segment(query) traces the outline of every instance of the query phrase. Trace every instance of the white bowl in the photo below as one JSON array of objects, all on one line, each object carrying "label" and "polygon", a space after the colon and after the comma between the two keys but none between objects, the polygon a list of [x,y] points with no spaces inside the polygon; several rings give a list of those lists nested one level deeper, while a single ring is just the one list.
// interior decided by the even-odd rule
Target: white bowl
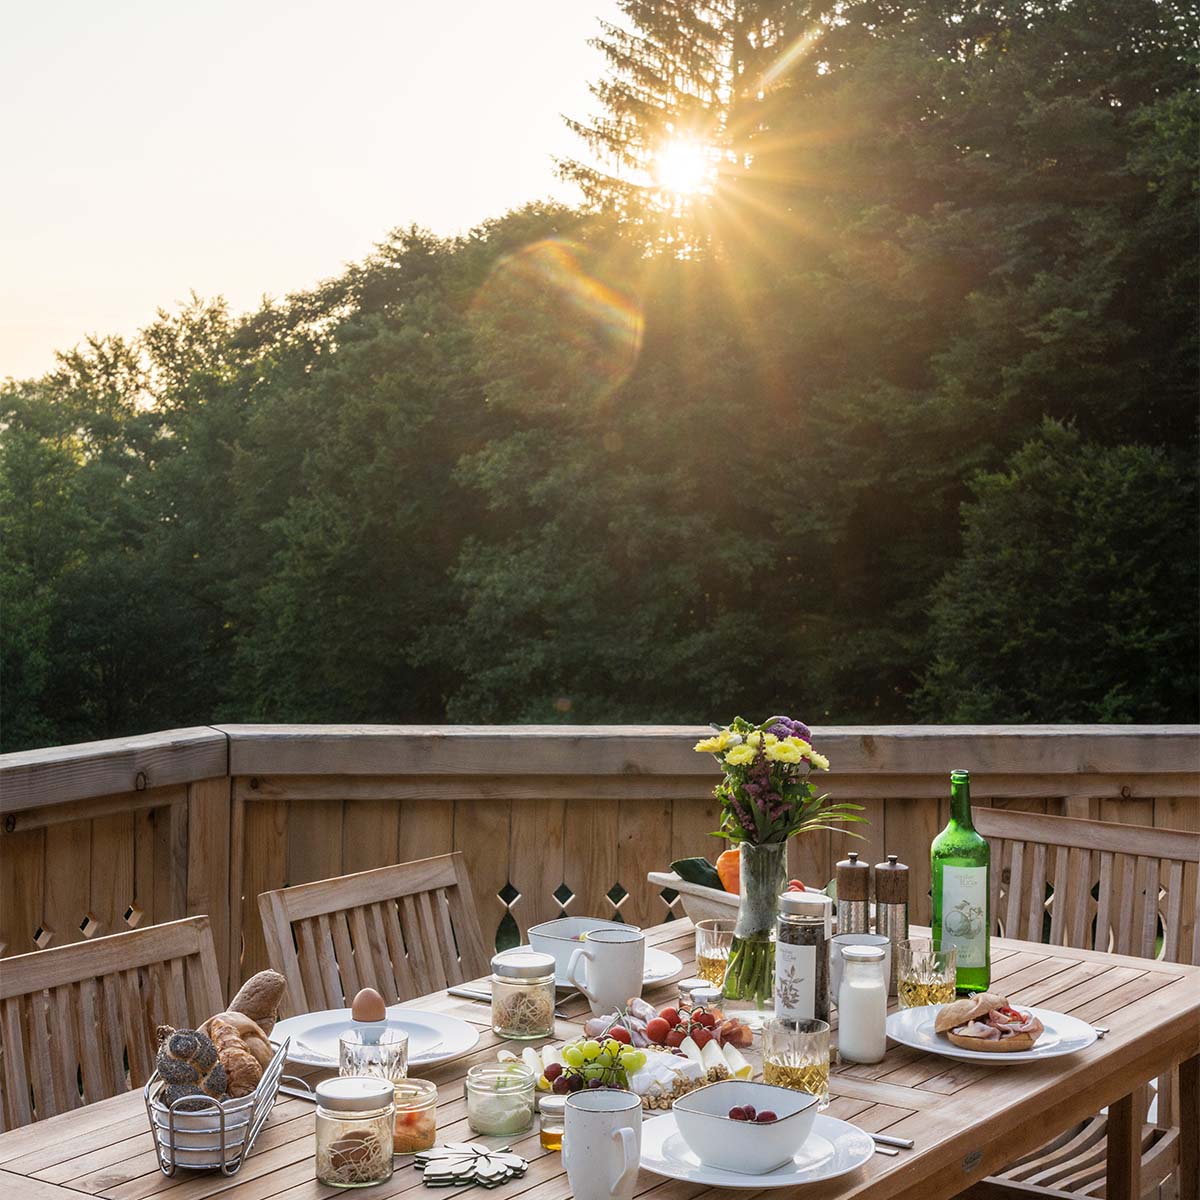
[{"label": "white bowl", "polygon": [[240,1158],[247,1135],[254,1097],[253,1095],[221,1102],[225,1112],[224,1151],[223,1155],[219,1116],[214,1108],[198,1111],[175,1110],[172,1146],[171,1111],[157,1098],[151,1102],[152,1116],[164,1151],[173,1148],[175,1165],[196,1168],[212,1168],[220,1165],[223,1157],[228,1163]]},{"label": "white bowl", "polygon": [[565,973],[572,954],[581,945],[580,934],[589,933],[601,929],[631,929],[629,924],[588,917],[565,917],[530,927],[528,931],[530,947],[535,951],[551,955],[555,960],[557,977],[565,980]]},{"label": "white bowl", "polygon": [[[675,1100],[672,1109],[681,1137],[703,1165],[743,1174],[765,1174],[792,1160],[811,1133],[817,1113],[818,1097],[800,1091],[752,1081],[726,1080],[701,1087]],[[727,1115],[731,1107],[752,1104],[758,1112],[770,1110],[777,1114],[778,1121],[763,1124],[733,1120]]]}]

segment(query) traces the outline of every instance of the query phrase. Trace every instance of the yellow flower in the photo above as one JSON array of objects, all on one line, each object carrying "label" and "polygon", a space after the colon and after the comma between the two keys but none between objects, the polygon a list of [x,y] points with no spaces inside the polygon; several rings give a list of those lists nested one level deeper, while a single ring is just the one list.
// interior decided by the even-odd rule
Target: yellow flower
[{"label": "yellow flower", "polygon": [[778,740],[777,736],[771,733],[764,734],[758,731],[747,734],[746,743],[756,748],[761,744],[768,746],[775,744]]},{"label": "yellow flower", "polygon": [[732,746],[738,745],[742,740],[741,735],[734,733],[728,728],[723,728],[714,736],[702,740],[695,745],[694,751],[704,753],[720,753]]},{"label": "yellow flower", "polygon": [[790,738],[784,741],[769,745],[766,750],[766,757],[773,761],[796,764],[802,761],[803,755],[799,746],[792,744],[798,739]]},{"label": "yellow flower", "polygon": [[822,770],[828,771],[830,765],[827,757],[817,752],[810,749],[807,756],[813,766]]},{"label": "yellow flower", "polygon": [[732,747],[725,755],[725,763],[735,765],[744,765],[753,761],[756,753],[755,748],[747,743]]}]

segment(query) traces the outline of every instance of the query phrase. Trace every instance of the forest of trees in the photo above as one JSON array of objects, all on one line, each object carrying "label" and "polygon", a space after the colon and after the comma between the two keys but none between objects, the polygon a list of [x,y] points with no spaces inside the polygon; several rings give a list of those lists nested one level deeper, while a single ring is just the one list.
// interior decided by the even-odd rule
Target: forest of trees
[{"label": "forest of trees", "polygon": [[[580,121],[581,161],[559,164],[586,196],[579,209],[535,202],[454,239],[402,227],[339,277],[243,316],[198,297],[131,337],[89,338],[45,376],[0,387],[0,478],[3,748],[14,749],[217,721],[692,722],[794,710],[812,723],[1196,720],[1198,699],[1197,340],[1198,18],[1190,0],[622,0],[623,26],[599,30],[610,73],[596,84],[597,117]],[[711,188],[690,200],[665,195],[652,181],[655,152],[683,136],[709,148]]]}]

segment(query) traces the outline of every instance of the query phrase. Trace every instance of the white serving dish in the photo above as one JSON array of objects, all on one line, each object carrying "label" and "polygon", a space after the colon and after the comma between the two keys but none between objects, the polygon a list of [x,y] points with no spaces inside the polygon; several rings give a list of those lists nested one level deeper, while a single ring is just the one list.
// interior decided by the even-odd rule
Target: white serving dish
[{"label": "white serving dish", "polygon": [[[143,1088],[143,1094],[162,1173],[171,1177],[177,1167],[206,1170],[218,1170],[227,1175],[235,1174],[248,1154],[277,1097],[288,1048],[286,1039],[267,1066],[255,1091],[247,1096],[220,1101],[204,1097],[190,1097],[169,1106],[160,1099],[162,1084],[156,1070]],[[183,1106],[197,1102],[204,1104],[201,1110]]]},{"label": "white serving dish", "polygon": [[674,872],[653,871],[648,873],[647,880],[660,888],[669,888],[679,894],[686,914],[694,923],[700,920],[735,917],[739,903],[738,894],[685,881]]},{"label": "white serving dish", "polygon": [[931,1005],[898,1010],[887,1017],[886,1028],[888,1037],[903,1045],[953,1060],[989,1066],[1007,1066],[1043,1061],[1079,1052],[1093,1044],[1099,1036],[1092,1026],[1071,1015],[1037,1007],[1016,1005],[1019,1011],[1030,1013],[1042,1022],[1044,1031],[1031,1050],[1012,1052],[979,1052],[961,1048],[935,1032],[935,1020],[941,1005]]},{"label": "white serving dish", "polygon": [[530,927],[528,931],[530,946],[534,951],[550,955],[555,959],[557,980],[566,980],[566,969],[573,952],[581,946],[579,935],[602,929],[629,930],[631,926],[624,923],[589,917],[564,917]]},{"label": "white serving dish", "polygon": [[[759,1082],[725,1079],[702,1087],[675,1099],[672,1109],[679,1132],[687,1146],[703,1166],[742,1174],[763,1175],[791,1161],[811,1134],[820,1098],[803,1092]],[[770,1110],[778,1114],[775,1122],[760,1124],[756,1122],[734,1120],[727,1115],[730,1107],[752,1104],[759,1112]]]}]

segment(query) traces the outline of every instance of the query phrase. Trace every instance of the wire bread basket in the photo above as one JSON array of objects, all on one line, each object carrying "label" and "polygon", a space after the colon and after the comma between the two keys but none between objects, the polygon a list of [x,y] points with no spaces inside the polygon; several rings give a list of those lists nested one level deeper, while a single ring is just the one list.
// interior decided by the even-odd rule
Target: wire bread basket
[{"label": "wire bread basket", "polygon": [[179,1167],[201,1170],[218,1170],[227,1177],[236,1174],[249,1153],[277,1098],[290,1040],[285,1040],[273,1056],[255,1090],[247,1096],[219,1101],[207,1096],[188,1096],[166,1105],[157,1097],[163,1083],[156,1069],[143,1088],[143,1095],[160,1171],[170,1178]]}]

